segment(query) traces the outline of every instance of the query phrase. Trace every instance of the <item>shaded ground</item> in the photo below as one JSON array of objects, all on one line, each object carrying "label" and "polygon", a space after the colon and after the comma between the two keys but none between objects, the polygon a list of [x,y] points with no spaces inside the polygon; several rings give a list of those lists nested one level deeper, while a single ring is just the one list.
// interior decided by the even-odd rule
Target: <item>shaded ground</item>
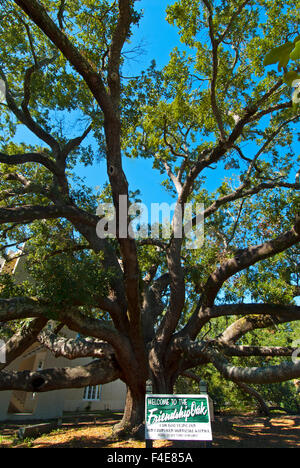
[{"label": "shaded ground", "polygon": [[[213,436],[213,448],[300,448],[300,416],[275,416],[270,418],[247,415],[249,416],[217,416],[216,421],[212,424]],[[111,433],[112,426],[118,421],[121,415],[109,415],[105,417],[99,416],[78,421],[73,418],[69,421],[65,420],[60,428],[47,435],[42,436],[34,440],[32,439],[21,442],[16,440],[16,433],[20,425],[6,424],[0,425],[0,448],[145,448],[145,442],[131,441],[114,441],[109,438]],[[153,448],[165,448],[174,446],[171,441],[154,441]]]},{"label": "shaded ground", "polygon": [[232,417],[218,417],[213,425],[213,437],[214,439],[213,446],[217,448],[300,448],[300,416],[278,416],[270,418],[265,417],[241,416],[236,416]]}]

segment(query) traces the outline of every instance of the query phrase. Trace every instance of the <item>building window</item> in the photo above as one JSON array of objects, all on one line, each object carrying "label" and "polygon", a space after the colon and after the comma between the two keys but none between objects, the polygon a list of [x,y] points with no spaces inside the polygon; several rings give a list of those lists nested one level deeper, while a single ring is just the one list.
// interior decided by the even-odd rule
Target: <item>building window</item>
[{"label": "building window", "polygon": [[37,371],[39,371],[43,369],[43,363],[44,365],[43,361],[39,361],[37,368]]},{"label": "building window", "polygon": [[89,386],[85,387],[83,396],[83,400],[88,401],[94,401],[99,400],[101,399],[101,395],[102,385],[98,385],[96,386]]}]

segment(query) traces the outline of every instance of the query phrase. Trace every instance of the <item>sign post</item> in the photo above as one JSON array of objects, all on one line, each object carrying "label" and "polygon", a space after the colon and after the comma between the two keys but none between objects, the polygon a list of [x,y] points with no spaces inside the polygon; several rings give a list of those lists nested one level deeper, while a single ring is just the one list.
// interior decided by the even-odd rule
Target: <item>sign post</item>
[{"label": "sign post", "polygon": [[0,338],[0,364],[5,364],[6,362],[6,343],[2,340]]},{"label": "sign post", "polygon": [[199,395],[150,394],[146,394],[145,421],[145,436],[146,440],[155,440],[159,439],[170,440],[199,441],[212,441],[212,436],[208,397],[207,392]]},{"label": "sign post", "polygon": [[[146,383],[146,402],[147,400],[147,396],[151,396],[152,394],[153,389],[152,384],[152,382],[149,378]],[[146,448],[148,448],[152,449],[153,447],[153,443],[151,439],[144,438],[146,439]]]}]

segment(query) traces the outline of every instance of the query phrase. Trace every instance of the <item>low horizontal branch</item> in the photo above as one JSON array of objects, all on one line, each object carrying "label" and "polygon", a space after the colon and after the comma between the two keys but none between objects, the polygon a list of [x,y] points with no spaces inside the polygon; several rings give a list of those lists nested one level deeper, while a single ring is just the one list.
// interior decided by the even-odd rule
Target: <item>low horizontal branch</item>
[{"label": "low horizontal branch", "polygon": [[101,358],[105,357],[110,358],[114,355],[114,351],[111,345],[103,341],[92,339],[86,339],[82,338],[78,339],[66,338],[57,335],[51,331],[46,329],[38,333],[37,340],[57,357],[64,357],[71,360],[79,358],[93,357],[94,358]]},{"label": "low horizontal branch", "polygon": [[287,321],[300,320],[300,306],[292,304],[284,304],[262,303],[243,303],[241,304],[226,304],[216,305],[210,308],[207,308],[203,313],[203,317],[211,318],[215,318],[223,316],[232,316],[241,315],[239,316],[256,315],[278,317]]},{"label": "low horizontal branch", "polygon": [[96,227],[98,221],[98,217],[82,210],[70,204],[63,205],[59,204],[55,205],[22,205],[15,207],[0,207],[0,224],[11,223],[30,223],[37,220],[46,219],[53,219],[64,218],[74,223],[84,223],[88,226]]},{"label": "low horizontal branch", "polygon": [[[253,317],[255,314],[257,325],[260,321],[258,328],[264,328],[275,324],[291,322],[296,320],[300,320],[300,306],[289,304],[257,303],[225,304],[215,305],[211,307],[201,307],[201,300],[195,310],[193,326],[196,324],[196,314],[198,331],[213,318],[233,316],[241,316],[246,318],[244,319],[238,320],[229,326],[227,330],[231,327],[235,327],[236,330],[242,328],[247,332],[247,324],[246,319],[252,320],[252,325],[255,325]],[[179,334],[179,336],[183,337],[188,335],[189,328],[185,326]],[[225,331],[224,329],[223,336],[224,341],[228,341],[225,338]],[[264,318],[266,322],[262,322]]]},{"label": "low horizontal branch", "polygon": [[0,163],[11,165],[20,165],[28,163],[37,163],[42,165],[48,169],[54,174],[58,173],[59,170],[54,161],[51,160],[46,154],[40,153],[31,153],[17,154],[7,155],[9,154],[0,153]]},{"label": "low horizontal branch", "polygon": [[230,345],[234,343],[247,333],[257,329],[261,329],[271,327],[275,325],[296,321],[300,319],[300,306],[292,305],[272,305],[262,304],[260,308],[258,303],[257,308],[253,307],[249,307],[251,303],[244,308],[242,307],[239,313],[243,310],[244,312],[243,317],[235,321],[226,328],[219,337],[219,340],[228,345]]},{"label": "low horizontal branch", "polygon": [[0,391],[11,390],[16,390],[28,392],[46,392],[56,390],[74,388],[81,388],[87,386],[91,386],[108,383],[120,378],[120,370],[115,362],[109,358],[102,358],[101,360],[97,360],[84,366],[69,367],[48,369],[36,372],[26,371],[9,371],[3,370],[0,374]]},{"label": "low horizontal branch", "polygon": [[239,382],[257,384],[267,384],[276,383],[299,378],[300,376],[300,361],[295,363],[292,359],[290,361],[286,361],[280,364],[276,365],[261,367],[243,367],[233,366],[219,353],[214,352],[216,351],[207,350],[205,353],[217,370],[227,379],[235,382]]},{"label": "low horizontal branch", "polygon": [[222,347],[222,351],[228,356],[236,356],[245,357],[258,356],[277,357],[292,356],[293,352],[298,348],[289,347],[271,346],[255,346],[233,345],[227,345],[223,344]]},{"label": "low horizontal branch", "polygon": [[212,345],[218,347],[226,356],[240,356],[242,357],[259,356],[278,357],[283,356],[292,356],[293,352],[298,348],[291,347],[267,346],[255,346],[229,345],[217,340],[190,341],[186,339],[179,338],[174,340],[173,347],[174,350],[180,350],[191,358],[196,358],[205,356],[206,349],[210,349]]},{"label": "low horizontal branch", "polygon": [[4,299],[0,298],[0,322],[7,322],[13,320],[28,318],[42,317],[46,317],[49,308],[47,305],[39,303],[39,302],[33,299],[24,297],[15,297],[13,298]]}]

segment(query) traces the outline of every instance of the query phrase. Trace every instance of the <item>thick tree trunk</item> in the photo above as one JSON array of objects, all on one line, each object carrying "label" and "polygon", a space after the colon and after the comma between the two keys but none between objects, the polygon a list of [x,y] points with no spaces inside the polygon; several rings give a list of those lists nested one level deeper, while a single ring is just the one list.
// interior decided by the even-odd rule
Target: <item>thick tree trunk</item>
[{"label": "thick tree trunk", "polygon": [[160,347],[156,344],[151,350],[149,354],[149,366],[151,374],[151,378],[153,386],[153,393],[164,394],[168,394],[172,393],[173,385],[172,374],[173,370],[172,368],[172,364],[166,357],[167,353],[162,353]]},{"label": "thick tree trunk", "polygon": [[145,392],[131,390],[128,386],[127,391],[126,400],[124,412],[122,419],[118,424],[114,426],[113,433],[113,437],[133,437],[144,440],[144,429],[145,407]]},{"label": "thick tree trunk", "polygon": [[[128,386],[124,412],[122,420],[114,428],[113,433],[113,437],[132,437],[143,440],[145,435],[144,431],[145,425],[145,406],[146,380],[142,385],[142,381],[140,377],[141,373],[136,378],[136,384],[133,389],[132,385]],[[173,393],[172,381],[172,377],[168,371],[164,368],[162,364],[155,360],[155,367],[152,359],[150,358],[150,375],[152,382],[152,392],[159,394],[169,394]]]},{"label": "thick tree trunk", "polygon": [[172,380],[165,369],[161,369],[160,372],[152,377],[153,385],[153,393],[160,394],[172,394],[173,392],[173,387],[171,382]]}]

